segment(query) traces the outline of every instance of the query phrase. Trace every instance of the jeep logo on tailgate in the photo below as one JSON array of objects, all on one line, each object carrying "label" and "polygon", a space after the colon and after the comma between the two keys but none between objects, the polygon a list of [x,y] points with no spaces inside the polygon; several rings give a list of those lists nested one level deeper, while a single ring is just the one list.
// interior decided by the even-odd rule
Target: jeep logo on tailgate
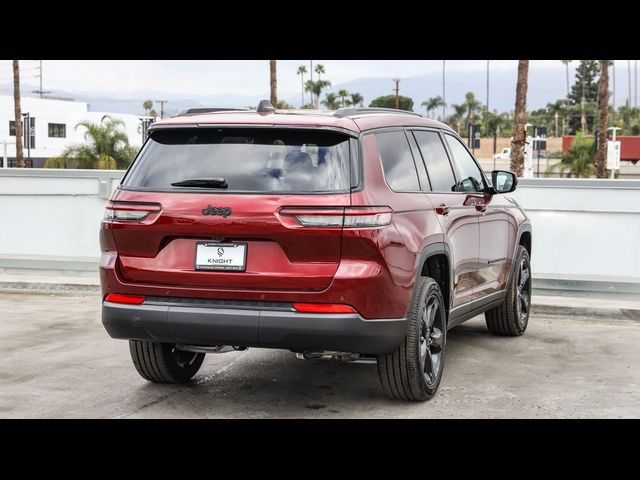
[{"label": "jeep logo on tailgate", "polygon": [[231,208],[227,207],[212,207],[209,203],[208,207],[202,210],[203,215],[220,215],[224,217],[225,218],[231,214],[232,210]]}]

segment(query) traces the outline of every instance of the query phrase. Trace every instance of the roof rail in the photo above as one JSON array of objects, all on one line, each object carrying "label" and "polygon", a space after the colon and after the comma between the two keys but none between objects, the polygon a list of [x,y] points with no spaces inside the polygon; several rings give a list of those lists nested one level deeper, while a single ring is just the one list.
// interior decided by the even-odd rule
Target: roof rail
[{"label": "roof rail", "polygon": [[202,107],[200,108],[191,108],[183,111],[178,114],[178,116],[198,114],[212,113],[226,111],[250,111],[246,108],[239,108],[217,107]]},{"label": "roof rail", "polygon": [[346,117],[364,114],[373,113],[383,113],[404,114],[417,116],[422,117],[422,115],[418,113],[398,109],[375,107],[349,107],[347,108],[341,108],[337,110],[334,114],[334,116],[339,117]]}]

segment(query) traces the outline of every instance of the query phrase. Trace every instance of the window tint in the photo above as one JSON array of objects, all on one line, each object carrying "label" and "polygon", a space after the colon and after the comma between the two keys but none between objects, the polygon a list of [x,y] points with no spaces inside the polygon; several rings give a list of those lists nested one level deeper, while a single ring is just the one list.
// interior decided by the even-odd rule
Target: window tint
[{"label": "window tint", "polygon": [[401,192],[416,191],[420,191],[417,174],[412,154],[409,147],[406,137],[403,131],[393,131],[391,132],[384,132],[375,134],[386,180],[392,190]]},{"label": "window tint", "polygon": [[186,180],[224,177],[229,188],[217,192],[320,192],[348,191],[350,183],[349,137],[335,132],[312,130],[307,131],[288,129],[181,128],[154,131],[123,182],[123,186],[147,189],[183,189],[170,184]]},{"label": "window tint", "polygon": [[444,135],[453,157],[455,163],[459,172],[461,179],[456,188],[456,191],[469,192],[476,192],[483,191],[485,186],[483,177],[481,172],[470,154],[459,140],[450,135]]},{"label": "window tint", "polygon": [[448,192],[455,191],[455,178],[445,149],[439,136],[436,132],[422,131],[413,131],[427,169],[432,190],[436,192]]}]

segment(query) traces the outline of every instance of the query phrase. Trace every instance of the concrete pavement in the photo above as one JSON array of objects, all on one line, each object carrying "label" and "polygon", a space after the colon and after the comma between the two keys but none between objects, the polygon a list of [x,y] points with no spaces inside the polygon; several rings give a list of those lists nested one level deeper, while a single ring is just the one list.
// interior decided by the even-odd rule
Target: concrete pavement
[{"label": "concrete pavement", "polygon": [[182,386],[150,384],[139,377],[131,362],[126,341],[111,340],[100,324],[99,295],[71,296],[2,293],[0,297],[0,333],[5,351],[0,366],[0,418],[471,418],[595,418],[640,418],[640,321],[625,317],[612,319],[601,316],[579,316],[533,313],[527,333],[520,338],[500,338],[489,335],[480,316],[450,332],[444,379],[436,398],[424,403],[408,403],[389,400],[380,391],[375,365],[341,364],[326,360],[296,360],[291,352],[259,349],[208,356],[192,384]]}]

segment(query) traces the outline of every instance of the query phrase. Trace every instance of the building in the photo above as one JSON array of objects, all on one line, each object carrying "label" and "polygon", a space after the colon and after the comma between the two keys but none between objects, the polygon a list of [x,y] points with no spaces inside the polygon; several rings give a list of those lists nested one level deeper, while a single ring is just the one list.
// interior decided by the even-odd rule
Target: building
[{"label": "building", "polygon": [[[60,155],[67,146],[85,142],[84,134],[86,129],[75,126],[82,121],[90,121],[98,124],[105,115],[122,120],[131,145],[140,147],[143,142],[143,120],[150,118],[143,115],[138,116],[124,113],[96,112],[89,111],[89,105],[84,102],[78,102],[71,99],[65,99],[30,97],[23,96],[21,100],[21,106],[23,117],[28,113],[28,121],[31,125],[30,138],[30,148],[26,148],[28,144],[25,137],[24,159],[31,158],[28,166],[41,167],[47,159]],[[12,95],[0,95],[0,161],[4,167],[4,156],[8,158],[8,166],[15,166],[15,123],[14,100]]]}]

